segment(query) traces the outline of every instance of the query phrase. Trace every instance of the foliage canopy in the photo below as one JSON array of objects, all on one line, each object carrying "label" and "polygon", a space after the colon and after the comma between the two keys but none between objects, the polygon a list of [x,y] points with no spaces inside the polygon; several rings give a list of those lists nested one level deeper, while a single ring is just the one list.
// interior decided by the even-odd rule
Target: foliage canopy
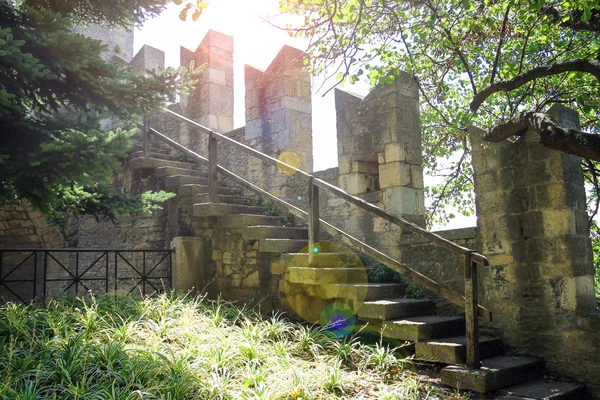
[{"label": "foliage canopy", "polygon": [[[174,101],[176,91],[194,83],[192,75],[183,70],[166,69],[160,76],[145,77],[135,76],[101,57],[106,45],[73,31],[71,27],[99,23],[110,26],[129,29],[161,11],[167,0],[121,0],[82,2],[73,0],[32,0],[22,1],[0,0],[0,118],[2,122],[2,139],[0,143],[0,203],[26,201],[52,218],[64,212],[90,213],[98,217],[113,218],[116,212],[139,211],[156,207],[155,202],[166,199],[165,193],[148,193],[136,196],[113,193],[107,185],[113,172],[132,145],[131,137],[135,132],[134,117],[146,114],[165,101]],[[109,131],[101,130],[101,121],[110,115],[119,117],[118,127]]]},{"label": "foliage canopy", "polygon": [[[600,4],[595,0],[486,0],[482,1],[460,0],[283,0],[280,10],[305,16],[302,26],[288,27],[291,34],[310,39],[311,64],[315,72],[326,72],[338,82],[353,82],[366,77],[372,85],[391,81],[400,69],[414,74],[419,86],[422,102],[422,125],[426,168],[433,172],[444,173],[444,183],[429,190],[434,199],[432,211],[441,219],[447,218],[440,206],[449,200],[464,213],[471,212],[472,199],[462,194],[472,189],[472,172],[470,162],[470,146],[467,129],[470,124],[493,128],[507,136],[522,134],[533,123],[527,117],[532,115],[547,123],[541,114],[554,103],[562,103],[579,111],[582,119],[582,128],[593,134],[585,137],[583,153],[598,161],[600,154],[600,144],[597,136],[600,105]],[[584,160],[587,179],[597,187],[597,166],[594,161]],[[452,164],[445,172],[441,171],[440,159],[451,156]]]}]

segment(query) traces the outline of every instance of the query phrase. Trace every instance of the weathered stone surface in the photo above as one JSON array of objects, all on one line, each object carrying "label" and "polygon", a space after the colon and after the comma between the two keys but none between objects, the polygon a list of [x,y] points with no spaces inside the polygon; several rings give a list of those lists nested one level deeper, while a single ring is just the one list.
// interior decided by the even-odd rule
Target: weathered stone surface
[{"label": "weathered stone surface", "polygon": [[446,336],[457,336],[465,333],[465,321],[463,317],[431,316],[420,316],[395,320],[385,321],[382,324],[382,333],[384,336],[396,339],[411,341],[421,341],[434,339]]},{"label": "weathered stone surface", "polygon": [[411,181],[411,169],[410,165],[400,162],[393,162],[379,165],[379,171],[380,187],[383,188],[402,186],[406,186],[410,185]]},{"label": "weathered stone surface", "polygon": [[366,270],[362,268],[325,268],[293,267],[289,267],[287,278],[292,283],[323,285],[341,283],[366,283],[367,279]]},{"label": "weathered stone surface", "polygon": [[[466,336],[446,338],[430,341],[420,341],[415,344],[415,358],[421,360],[446,364],[464,364],[466,361]],[[479,345],[479,353],[481,358],[487,358],[499,355],[501,351],[501,342],[500,338],[492,337],[480,336],[478,341]]]},{"label": "weathered stone surface", "polygon": [[155,73],[160,73],[160,70],[164,69],[165,61],[165,52],[150,46],[144,45],[130,62],[130,66],[134,74],[144,76],[150,76],[149,70]]},{"label": "weathered stone surface", "polygon": [[443,369],[441,374],[442,384],[463,390],[470,390],[479,393],[485,393],[540,377],[542,372],[542,364],[539,359],[530,357],[517,357],[501,356],[482,360],[482,369],[475,370],[471,370],[463,366],[456,365],[447,367]]},{"label": "weathered stone surface", "polygon": [[260,239],[260,251],[270,253],[290,253],[301,249],[306,247],[308,243],[306,240],[290,239]]},{"label": "weathered stone surface", "polygon": [[[545,148],[537,143],[534,135],[526,134],[524,139],[514,143],[503,143],[479,147],[481,132],[474,129],[472,133],[475,182],[480,244],[489,258],[492,269],[488,272],[482,269],[481,281],[485,301],[494,315],[494,326],[510,348],[520,352],[543,357],[552,371],[582,378],[587,375],[580,366],[583,359],[590,365],[594,360],[585,349],[597,348],[600,342],[590,343],[583,339],[589,337],[582,331],[575,330],[571,322],[576,314],[586,313],[594,307],[591,248],[585,218],[582,214],[585,195],[579,161],[574,157]],[[568,118],[561,122],[562,105],[553,108],[561,123],[576,126]],[[565,340],[572,346],[567,354],[561,349]],[[597,378],[588,381],[597,384]]]},{"label": "weathered stone surface", "polygon": [[350,174],[340,175],[340,187],[350,194],[358,194],[365,193],[367,189],[367,181],[365,175],[361,173],[348,173]]},{"label": "weathered stone surface", "polygon": [[356,301],[363,301],[376,300],[388,298],[394,298],[403,294],[404,286],[397,284],[369,284],[365,283],[361,284],[347,284],[338,283],[328,285],[325,287],[322,293],[323,298],[327,298],[346,299]]},{"label": "weathered stone surface", "polygon": [[400,299],[382,300],[365,302],[356,314],[362,319],[371,320],[389,320],[408,317],[429,315],[435,313],[435,302],[425,299],[418,299],[402,298]]},{"label": "weathered stone surface", "polygon": [[[207,255],[205,254],[206,248],[203,238],[195,237],[175,237],[171,243],[171,247],[175,250],[175,256],[172,266],[172,289],[184,292],[188,292],[193,290],[197,291],[201,290],[206,283],[205,276],[205,266]],[[213,251],[213,259],[217,259],[217,253]]]}]

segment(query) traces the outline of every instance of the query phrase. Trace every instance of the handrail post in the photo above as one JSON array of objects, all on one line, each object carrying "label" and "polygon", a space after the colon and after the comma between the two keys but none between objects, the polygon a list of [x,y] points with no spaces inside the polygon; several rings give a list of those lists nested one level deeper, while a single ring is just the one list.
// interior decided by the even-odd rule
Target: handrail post
[{"label": "handrail post", "polygon": [[217,160],[217,146],[218,142],[216,138],[210,132],[208,142],[208,148],[209,170],[208,172],[209,176],[209,202],[214,203],[219,203],[219,198],[217,188],[217,171],[218,167]]},{"label": "handrail post", "polygon": [[151,127],[150,118],[149,116],[145,116],[143,122],[142,143],[143,152],[143,156],[145,157],[149,157],[150,153],[150,131]]},{"label": "handrail post", "polygon": [[320,218],[319,213],[319,187],[313,184],[313,177],[309,177],[308,188],[308,231],[309,235],[308,258],[309,265],[314,264],[314,255],[320,251],[316,245],[319,240],[319,222]]},{"label": "handrail post", "polygon": [[478,322],[478,289],[477,264],[472,260],[471,256],[473,251],[469,250],[466,254],[465,261],[465,307],[466,329],[466,362],[468,367],[474,369],[480,369],[479,341]]}]

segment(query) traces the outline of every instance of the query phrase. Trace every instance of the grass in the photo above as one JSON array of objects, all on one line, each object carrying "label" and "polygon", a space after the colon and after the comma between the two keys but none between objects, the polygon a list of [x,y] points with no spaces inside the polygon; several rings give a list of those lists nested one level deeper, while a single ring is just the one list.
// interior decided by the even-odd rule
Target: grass
[{"label": "grass", "polygon": [[49,302],[46,306],[7,304],[0,306],[0,399],[101,399],[105,400],[162,399],[336,399],[340,398],[419,399],[453,399],[466,398],[420,381],[407,368],[408,360],[400,358],[394,349],[380,344],[369,346],[354,337],[335,339],[323,328],[292,323],[277,315],[265,319],[256,310],[241,308],[223,301],[208,301],[203,298],[166,295],[141,300],[113,294],[97,298],[84,299],[68,298]]}]

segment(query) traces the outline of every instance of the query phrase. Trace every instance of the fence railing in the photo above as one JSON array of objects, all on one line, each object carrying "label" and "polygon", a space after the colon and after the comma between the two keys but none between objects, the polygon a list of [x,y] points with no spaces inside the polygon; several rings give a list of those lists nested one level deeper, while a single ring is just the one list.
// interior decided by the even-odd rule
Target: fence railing
[{"label": "fence railing", "polygon": [[[313,262],[314,249],[322,229],[341,241],[372,257],[383,264],[395,270],[440,296],[465,309],[467,352],[467,365],[472,368],[479,368],[478,317],[491,322],[492,315],[490,311],[479,304],[478,296],[477,265],[489,266],[487,258],[474,250],[457,244],[425,229],[399,216],[390,213],[308,173],[214,131],[168,109],[163,107],[163,111],[175,119],[208,135],[208,159],[187,148],[152,128],[148,118],[141,125],[142,131],[144,155],[148,156],[150,149],[149,141],[151,135],[208,166],[209,188],[209,202],[219,202],[217,190],[217,173],[221,174],[227,178],[284,207],[291,213],[308,221],[309,241],[308,253],[309,263]],[[319,211],[319,189],[326,190],[330,193],[362,209],[410,231],[426,237],[433,243],[465,258],[465,292],[464,296],[442,286],[433,280],[390,257],[320,218]],[[308,182],[308,211],[303,210],[279,198],[217,164],[217,144],[220,140],[252,156],[287,169],[307,178]]]},{"label": "fence railing", "polygon": [[113,290],[139,291],[144,295],[171,288],[172,274],[172,258],[173,250],[153,249],[87,249],[83,248],[41,249],[13,248],[9,249],[0,249],[0,298],[25,302],[38,298],[52,298],[69,293],[78,295],[82,292],[98,294],[107,293]]}]

